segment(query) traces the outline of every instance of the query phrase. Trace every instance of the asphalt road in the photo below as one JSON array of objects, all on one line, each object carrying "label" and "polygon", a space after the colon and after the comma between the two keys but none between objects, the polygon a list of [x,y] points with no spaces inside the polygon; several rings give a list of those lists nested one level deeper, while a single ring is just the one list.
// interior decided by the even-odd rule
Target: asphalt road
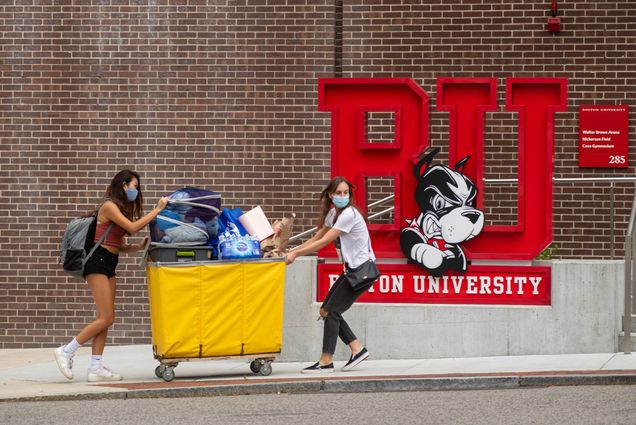
[{"label": "asphalt road", "polygon": [[174,398],[80,401],[19,402],[0,403],[0,424],[95,424],[135,424],[224,424],[266,424],[281,425],[285,424],[314,425],[318,423],[357,424],[451,424],[455,425],[508,424],[619,424],[623,425],[636,423],[636,386],[582,386],[469,391],[409,392],[342,394],[290,394],[191,398]]}]

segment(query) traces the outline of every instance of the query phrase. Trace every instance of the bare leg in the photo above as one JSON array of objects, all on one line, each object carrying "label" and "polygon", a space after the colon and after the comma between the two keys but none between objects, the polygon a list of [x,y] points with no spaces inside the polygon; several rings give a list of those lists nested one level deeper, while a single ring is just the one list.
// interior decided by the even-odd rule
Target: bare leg
[{"label": "bare leg", "polygon": [[[320,357],[319,362],[321,365],[326,365],[332,363],[333,358],[333,354],[323,352]],[[325,309],[321,308],[320,309],[320,313],[319,313],[321,317],[326,318],[328,314],[328,313]]]},{"label": "bare leg", "polygon": [[[357,339],[353,341],[348,345],[351,350],[352,354],[355,355],[359,353],[363,348],[363,346]],[[333,359],[333,355],[329,353],[322,353],[319,361],[321,365],[325,365],[331,363]]]},{"label": "bare leg", "polygon": [[328,353],[322,353],[320,358],[319,363],[322,365],[327,365],[333,362],[333,355]]},{"label": "bare leg", "polygon": [[116,277],[109,279],[104,275],[98,274],[89,274],[86,278],[89,285],[92,291],[96,306],[96,319],[88,325],[75,337],[80,344],[84,344],[92,338],[92,355],[102,355],[104,348],[108,329],[112,324],[114,320],[114,307],[116,284]]},{"label": "bare leg", "polygon": [[[108,327],[94,337],[92,341],[92,355],[102,355],[104,350],[108,329]],[[109,285],[111,300],[112,307],[111,308],[113,320],[114,320],[114,307],[115,303],[116,283],[116,278],[114,277],[109,280]]]},{"label": "bare leg", "polygon": [[357,339],[355,340],[354,340],[350,343],[348,345],[351,350],[352,354],[355,355],[359,353],[363,348],[363,346]]}]

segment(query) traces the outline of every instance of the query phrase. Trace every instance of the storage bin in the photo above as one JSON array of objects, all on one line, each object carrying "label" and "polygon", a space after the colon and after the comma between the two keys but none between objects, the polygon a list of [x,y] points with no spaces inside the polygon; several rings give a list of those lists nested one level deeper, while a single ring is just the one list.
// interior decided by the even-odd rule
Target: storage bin
[{"label": "storage bin", "polygon": [[156,358],[161,360],[174,359],[171,363],[190,358],[199,359],[226,356],[267,356],[280,353],[282,344],[283,305],[284,299],[285,263],[281,259],[229,262],[225,261],[166,265],[157,263],[149,263],[147,268],[153,348]]},{"label": "storage bin", "polygon": [[213,248],[209,246],[177,247],[168,247],[152,246],[148,249],[148,254],[152,262],[180,262],[203,261],[208,261],[215,258],[212,257],[212,252]]}]

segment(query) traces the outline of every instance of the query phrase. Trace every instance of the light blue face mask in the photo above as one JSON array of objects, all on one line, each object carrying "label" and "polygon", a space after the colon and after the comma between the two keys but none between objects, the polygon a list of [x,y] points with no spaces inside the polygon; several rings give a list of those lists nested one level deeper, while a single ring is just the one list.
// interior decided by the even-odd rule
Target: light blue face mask
[{"label": "light blue face mask", "polygon": [[137,199],[138,195],[138,190],[134,188],[129,188],[125,190],[127,198],[129,202],[133,202]]},{"label": "light blue face mask", "polygon": [[342,208],[346,207],[349,203],[349,196],[332,196],[332,201],[337,208]]}]

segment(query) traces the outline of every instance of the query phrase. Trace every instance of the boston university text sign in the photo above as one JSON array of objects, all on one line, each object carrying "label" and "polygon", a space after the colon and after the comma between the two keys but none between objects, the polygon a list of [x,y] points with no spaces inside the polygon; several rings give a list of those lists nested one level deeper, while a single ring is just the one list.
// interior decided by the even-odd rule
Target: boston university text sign
[{"label": "boston university text sign", "polygon": [[[332,157],[331,174],[345,176],[357,186],[355,202],[359,206],[367,205],[367,180],[377,178],[390,178],[394,183],[393,224],[369,224],[373,246],[382,271],[390,279],[413,281],[412,294],[394,292],[389,300],[378,288],[363,297],[378,302],[424,302],[415,283],[420,282],[418,275],[429,283],[428,272],[412,264],[383,264],[382,259],[406,259],[400,244],[401,229],[415,222],[414,217],[430,216],[416,202],[414,194],[418,186],[413,174],[414,165],[421,161],[421,155],[429,146],[428,94],[410,79],[399,78],[357,79],[319,79],[319,110],[331,112],[332,134]],[[516,225],[485,225],[479,235],[462,243],[461,249],[468,260],[532,260],[552,241],[552,162],[554,138],[554,113],[567,109],[567,78],[507,78],[506,83],[506,111],[515,112],[518,123],[518,204]],[[483,210],[484,188],[484,129],[487,112],[497,111],[497,80],[493,78],[438,78],[437,83],[437,110],[449,112],[449,165],[460,163],[463,158],[470,157],[461,171],[478,188],[474,207]],[[483,283],[483,293],[475,295],[470,292],[441,291],[425,298],[434,303],[513,304],[550,304],[550,282],[544,267],[473,266],[469,264],[461,287],[466,291]],[[394,120],[394,139],[376,144],[366,140],[364,120],[369,112],[391,113]],[[503,278],[505,282],[520,281],[524,275],[526,282],[535,282],[540,268],[543,276],[535,291],[524,290],[522,294],[488,292],[486,276],[490,276],[491,288]],[[331,264],[319,265],[318,296],[319,302],[333,282]],[[318,254],[324,258],[337,258],[336,250],[329,246]],[[452,280],[454,271],[443,275]]]},{"label": "boston university text sign", "polygon": [[[471,266],[465,274],[449,273],[439,277],[434,277],[422,272],[420,267],[410,264],[380,264],[381,276],[367,292],[360,297],[359,302],[376,303],[455,304],[526,305],[549,305],[551,294],[550,267],[510,267],[488,266]],[[331,263],[318,265],[318,299],[323,300],[329,289],[335,282],[342,270],[342,265]]]},{"label": "boston university text sign", "polygon": [[579,105],[579,167],[628,168],[628,124],[629,118],[627,105]]}]

